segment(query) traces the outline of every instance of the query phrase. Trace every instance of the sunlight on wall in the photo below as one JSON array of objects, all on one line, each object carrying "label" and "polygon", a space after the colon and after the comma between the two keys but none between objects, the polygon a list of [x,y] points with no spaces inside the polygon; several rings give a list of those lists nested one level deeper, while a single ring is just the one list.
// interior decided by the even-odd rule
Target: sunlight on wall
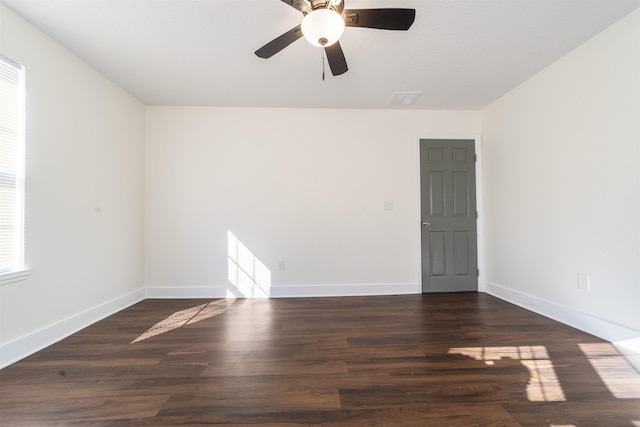
[{"label": "sunlight on wall", "polygon": [[241,241],[230,231],[228,231],[228,280],[240,294],[239,296],[250,298],[269,298],[271,291],[271,272]]},{"label": "sunlight on wall", "polygon": [[144,333],[130,343],[136,343],[167,332],[174,330],[183,326],[195,323],[224,313],[234,302],[236,298],[228,298],[214,301],[176,312],[153,326]]},{"label": "sunlight on wall", "polygon": [[640,398],[640,374],[636,368],[612,345],[608,343],[590,343],[578,345],[611,393],[617,398],[623,399],[627,398],[636,399]]},{"label": "sunlight on wall", "polygon": [[544,346],[506,346],[504,347],[481,347],[453,348],[449,349],[449,354],[458,354],[470,357],[476,360],[483,361],[486,365],[491,366],[495,365],[495,362],[505,358],[509,358],[518,361],[529,370],[530,378],[528,382],[526,392],[529,401],[567,401],[557,377],[554,367]]}]

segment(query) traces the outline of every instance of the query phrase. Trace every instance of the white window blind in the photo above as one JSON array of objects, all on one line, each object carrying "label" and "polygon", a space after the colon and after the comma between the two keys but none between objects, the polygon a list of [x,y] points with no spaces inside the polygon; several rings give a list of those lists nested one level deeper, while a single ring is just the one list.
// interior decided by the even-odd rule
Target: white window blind
[{"label": "white window blind", "polygon": [[24,270],[24,196],[25,142],[25,99],[24,68],[10,60],[0,55],[0,274],[6,282],[7,277]]}]

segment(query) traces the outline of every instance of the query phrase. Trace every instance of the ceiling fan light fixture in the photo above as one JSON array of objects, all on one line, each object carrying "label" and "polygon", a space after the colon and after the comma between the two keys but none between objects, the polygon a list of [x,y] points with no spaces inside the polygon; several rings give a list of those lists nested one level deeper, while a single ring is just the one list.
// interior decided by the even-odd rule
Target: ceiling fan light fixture
[{"label": "ceiling fan light fixture", "polygon": [[305,16],[301,25],[302,32],[307,41],[313,45],[319,47],[327,47],[332,45],[337,42],[344,32],[345,26],[345,22],[342,16],[334,10],[328,9],[316,9]]}]

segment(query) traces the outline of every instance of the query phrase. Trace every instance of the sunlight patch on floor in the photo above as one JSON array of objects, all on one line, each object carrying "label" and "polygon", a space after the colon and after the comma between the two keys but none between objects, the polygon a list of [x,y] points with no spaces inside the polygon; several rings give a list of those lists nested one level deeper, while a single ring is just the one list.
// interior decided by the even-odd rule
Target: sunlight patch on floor
[{"label": "sunlight patch on floor", "polygon": [[157,323],[137,338],[131,342],[131,344],[143,341],[150,338],[179,328],[183,326],[191,324],[210,318],[214,317],[223,313],[234,303],[235,298],[228,298],[214,301],[176,312],[162,321]]},{"label": "sunlight patch on floor", "polygon": [[635,399],[640,398],[640,373],[612,344],[606,343],[587,343],[578,345],[611,393],[617,398],[622,399],[628,398]]},{"label": "sunlight patch on floor", "polygon": [[449,349],[449,354],[459,354],[470,357],[478,361],[482,361],[488,366],[494,366],[497,361],[506,358],[517,360],[528,369],[530,377],[527,386],[526,391],[528,400],[536,402],[545,401],[567,401],[558,379],[552,362],[549,357],[547,350],[544,346],[505,346],[503,347],[479,347],[453,348]]}]

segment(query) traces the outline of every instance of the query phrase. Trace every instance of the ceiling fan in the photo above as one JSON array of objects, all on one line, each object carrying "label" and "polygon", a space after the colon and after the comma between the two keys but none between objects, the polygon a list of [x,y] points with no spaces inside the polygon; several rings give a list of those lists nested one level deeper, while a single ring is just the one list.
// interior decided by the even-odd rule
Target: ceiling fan
[{"label": "ceiling fan", "polygon": [[254,53],[261,58],[269,58],[303,36],[313,45],[323,48],[333,76],[344,74],[348,69],[345,57],[339,42],[345,27],[359,27],[389,30],[408,30],[414,22],[416,9],[394,8],[364,9],[344,9],[344,0],[280,0],[304,14],[301,24],[288,31],[260,48]]}]

